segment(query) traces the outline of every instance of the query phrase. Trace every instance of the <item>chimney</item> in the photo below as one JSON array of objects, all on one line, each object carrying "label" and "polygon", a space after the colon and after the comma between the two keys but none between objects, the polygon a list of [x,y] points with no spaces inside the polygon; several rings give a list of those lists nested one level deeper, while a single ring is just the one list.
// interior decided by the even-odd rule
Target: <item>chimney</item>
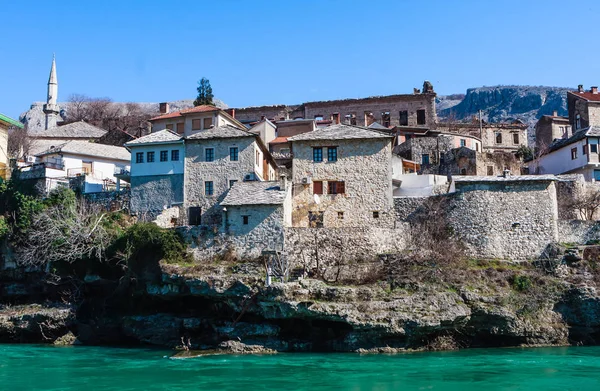
[{"label": "chimney", "polygon": [[593,94],[598,94],[598,87],[596,86],[592,86],[590,92]]},{"label": "chimney", "polygon": [[228,109],[225,111],[229,114],[234,118],[235,118],[235,109],[233,108],[229,109]]},{"label": "chimney", "polygon": [[163,102],[159,104],[159,108],[160,114],[168,114],[170,110],[169,108],[169,104],[167,102]]},{"label": "chimney", "polygon": [[580,93],[584,92],[584,89],[582,84],[578,85],[578,92],[580,92]]},{"label": "chimney", "polygon": [[553,117],[557,117],[558,115],[558,114],[557,110],[554,110],[553,113]]},{"label": "chimney", "polygon": [[287,190],[288,185],[287,180],[287,175],[285,174],[281,174],[280,177],[283,184],[283,189],[284,191]]},{"label": "chimney", "polygon": [[262,115],[261,118],[261,122],[263,119],[264,121],[266,117],[264,116],[266,115]]}]

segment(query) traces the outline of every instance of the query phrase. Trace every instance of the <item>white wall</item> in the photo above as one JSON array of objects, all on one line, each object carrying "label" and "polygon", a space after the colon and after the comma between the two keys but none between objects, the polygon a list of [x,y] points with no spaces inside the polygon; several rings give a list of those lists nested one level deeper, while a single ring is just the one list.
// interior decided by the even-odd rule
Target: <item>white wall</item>
[{"label": "white wall", "polygon": [[434,175],[419,175],[415,174],[408,174],[396,176],[394,178],[402,181],[400,187],[394,189],[394,196],[420,197],[433,195],[436,186],[444,185],[448,183],[448,180],[446,176]]},{"label": "white wall", "polygon": [[[562,174],[585,166],[588,162],[588,155],[584,155],[582,147],[587,143],[585,139],[572,144],[567,145],[559,149],[541,157],[534,164],[538,169],[538,174]],[[571,159],[571,148],[577,148],[577,159]]]},{"label": "white wall", "polygon": [[[157,144],[138,146],[130,146],[131,156],[131,176],[165,175],[170,174],[183,174],[184,170],[184,146],[182,142],[171,144]],[[179,150],[179,161],[171,161],[171,150]],[[160,152],[165,150],[168,151],[168,161],[164,162],[160,162]],[[136,163],[136,153],[141,152],[144,154],[144,163]],[[154,162],[150,163],[147,162],[147,152],[152,151],[154,152]]]}]

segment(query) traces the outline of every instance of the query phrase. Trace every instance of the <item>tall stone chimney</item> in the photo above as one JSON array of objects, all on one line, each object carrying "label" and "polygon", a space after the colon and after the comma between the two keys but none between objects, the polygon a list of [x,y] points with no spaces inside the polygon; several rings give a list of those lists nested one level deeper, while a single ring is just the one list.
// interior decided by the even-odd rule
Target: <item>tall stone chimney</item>
[{"label": "tall stone chimney", "polygon": [[584,92],[584,89],[582,84],[578,85],[578,92],[580,92],[580,93]]},{"label": "tall stone chimney", "polygon": [[592,86],[590,92],[593,94],[598,94],[598,87],[596,86]]},{"label": "tall stone chimney", "polygon": [[165,102],[163,102],[159,104],[159,108],[160,114],[168,114],[170,111],[169,103]]}]

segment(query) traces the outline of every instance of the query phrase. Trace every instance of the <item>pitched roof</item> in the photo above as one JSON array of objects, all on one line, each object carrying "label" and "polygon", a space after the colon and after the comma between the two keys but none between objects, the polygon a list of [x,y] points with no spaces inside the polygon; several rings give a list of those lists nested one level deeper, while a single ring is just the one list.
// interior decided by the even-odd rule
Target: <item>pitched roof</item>
[{"label": "pitched roof", "polygon": [[128,142],[123,145],[127,146],[147,144],[156,143],[163,143],[174,142],[182,140],[181,136],[167,129],[165,129],[139,138]]},{"label": "pitched roof", "polygon": [[150,121],[162,119],[174,118],[188,114],[208,112],[220,111],[219,107],[208,105],[200,105],[192,108],[184,109],[180,111],[165,114],[155,117],[151,118]]},{"label": "pitched roof", "polygon": [[585,92],[569,91],[569,93],[570,93],[586,100],[596,102],[600,102],[600,93]]},{"label": "pitched roof", "polygon": [[560,139],[553,142],[549,147],[549,152],[555,151],[565,146],[573,143],[583,139],[586,137],[591,136],[596,137],[600,136],[600,127],[595,126],[591,126],[586,128],[581,129],[574,133],[571,137],[564,139]]},{"label": "pitched roof", "polygon": [[277,144],[284,143],[288,142],[288,137],[278,136],[280,137],[277,137],[268,143],[271,144]]},{"label": "pitched roof", "polygon": [[274,181],[251,181],[247,182],[236,182],[229,190],[225,198],[220,205],[227,206],[252,205],[278,205],[283,204],[286,194],[286,193],[282,188],[280,182]]},{"label": "pitched roof", "polygon": [[534,182],[555,181],[559,179],[554,175],[516,175],[514,176],[510,175],[505,177],[503,176],[452,176],[453,181],[457,184],[469,183],[488,182],[527,182],[525,181]]},{"label": "pitched roof", "polygon": [[373,139],[392,138],[392,134],[386,134],[380,131],[357,126],[341,124],[334,125],[322,128],[318,128],[314,131],[301,134],[288,138],[289,141],[323,140],[334,140],[357,139]]},{"label": "pitched roof", "polygon": [[9,117],[5,115],[0,113],[0,121],[8,123],[10,125],[15,126],[21,128],[25,127],[24,126],[22,123]]},{"label": "pitched roof", "polygon": [[105,135],[108,131],[92,125],[83,121],[79,121],[63,125],[53,127],[33,134],[33,137],[42,137],[66,139],[71,138],[85,138],[83,139],[99,138]]},{"label": "pitched roof", "polygon": [[229,138],[252,137],[257,137],[256,134],[247,131],[230,125],[222,125],[224,126],[215,127],[204,130],[186,137],[187,140],[199,140],[219,138]]},{"label": "pitched roof", "polygon": [[367,127],[370,129],[388,130],[390,129],[377,122],[373,122],[372,124]]},{"label": "pitched roof", "polygon": [[110,159],[114,159],[126,161],[130,161],[131,157],[130,153],[126,148],[117,146],[101,144],[87,141],[72,140],[51,148],[36,155],[37,156],[59,153],[66,153],[78,155],[91,156]]}]

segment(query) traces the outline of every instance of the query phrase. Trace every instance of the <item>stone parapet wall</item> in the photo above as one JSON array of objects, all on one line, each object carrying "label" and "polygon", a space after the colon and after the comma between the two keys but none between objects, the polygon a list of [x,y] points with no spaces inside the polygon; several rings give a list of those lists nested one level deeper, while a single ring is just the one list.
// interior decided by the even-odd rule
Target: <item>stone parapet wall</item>
[{"label": "stone parapet wall", "polygon": [[569,243],[584,244],[592,240],[600,240],[600,221],[567,220],[558,220],[558,243]]}]

